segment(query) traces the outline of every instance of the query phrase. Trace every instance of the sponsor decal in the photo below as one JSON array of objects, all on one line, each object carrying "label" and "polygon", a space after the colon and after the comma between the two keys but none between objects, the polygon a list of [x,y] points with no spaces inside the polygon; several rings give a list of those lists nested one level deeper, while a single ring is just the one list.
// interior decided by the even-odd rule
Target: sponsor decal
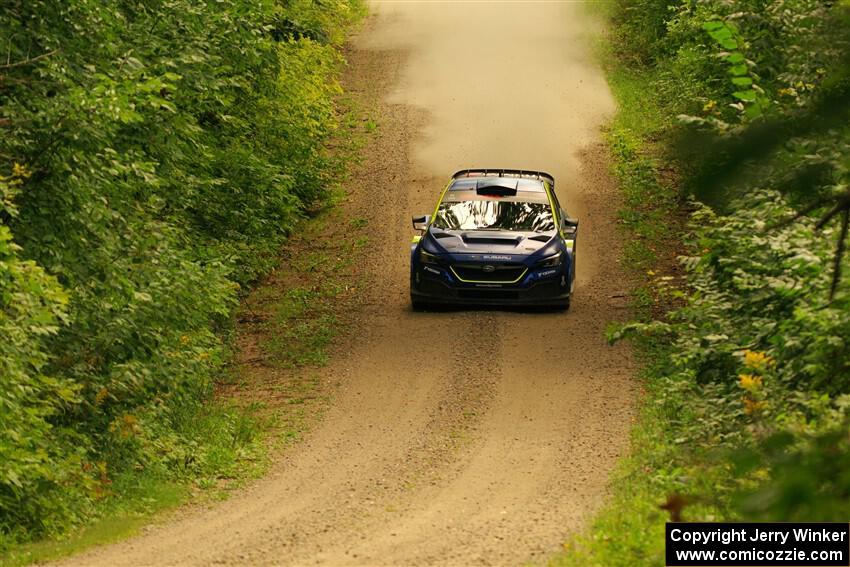
[{"label": "sponsor decal", "polygon": [[475,287],[482,288],[499,288],[503,287],[502,284],[484,284],[478,283],[480,284],[475,284]]},{"label": "sponsor decal", "polygon": [[499,255],[484,255],[483,258],[485,260],[511,260],[511,256]]},{"label": "sponsor decal", "polygon": [[556,274],[558,270],[554,269],[550,269],[550,270],[539,271],[538,273],[538,277],[544,277]]},{"label": "sponsor decal", "polygon": [[428,272],[439,275],[442,273],[439,270],[432,268],[428,266],[423,266],[423,269]]}]

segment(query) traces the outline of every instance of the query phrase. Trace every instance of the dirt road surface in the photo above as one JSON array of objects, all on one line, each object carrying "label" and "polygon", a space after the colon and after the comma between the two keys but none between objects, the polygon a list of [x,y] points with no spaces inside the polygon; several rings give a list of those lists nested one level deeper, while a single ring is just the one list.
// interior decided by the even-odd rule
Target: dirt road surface
[{"label": "dirt road surface", "polygon": [[[625,449],[635,390],[628,349],[606,345],[603,335],[606,322],[625,317],[623,291],[628,287],[618,266],[617,192],[607,175],[598,130],[614,106],[605,81],[590,52],[594,22],[576,2],[397,2],[373,2],[371,16],[350,47],[346,87],[373,109],[379,126],[351,183],[346,208],[369,219],[371,247],[362,270],[368,289],[352,335],[343,338],[329,365],[321,371],[326,382],[337,384],[327,411],[303,441],[287,450],[267,477],[223,503],[189,511],[130,540],[73,558],[69,563],[96,565],[324,564],[329,565],[512,565],[546,560],[574,530],[580,529],[604,500],[607,475]],[[461,167],[535,167],[555,174],[559,198],[571,215],[580,217],[577,294],[567,314],[477,310],[414,314],[408,300],[410,216],[430,211],[448,175]]]}]

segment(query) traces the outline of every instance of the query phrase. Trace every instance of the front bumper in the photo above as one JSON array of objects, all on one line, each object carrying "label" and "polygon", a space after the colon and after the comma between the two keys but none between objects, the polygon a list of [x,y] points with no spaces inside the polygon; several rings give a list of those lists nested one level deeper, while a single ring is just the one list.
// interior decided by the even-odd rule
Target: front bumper
[{"label": "front bumper", "polygon": [[562,306],[570,300],[571,282],[562,270],[542,276],[539,271],[531,273],[519,283],[513,285],[482,283],[474,284],[461,282],[447,270],[420,265],[416,267],[411,275],[411,299],[427,303],[494,305]]}]

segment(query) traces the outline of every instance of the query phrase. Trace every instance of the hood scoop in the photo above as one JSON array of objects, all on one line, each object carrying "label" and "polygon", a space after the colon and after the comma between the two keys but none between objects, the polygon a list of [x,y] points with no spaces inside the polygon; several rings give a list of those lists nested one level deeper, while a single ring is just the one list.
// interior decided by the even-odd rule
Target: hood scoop
[{"label": "hood scoop", "polygon": [[517,246],[523,238],[522,236],[504,236],[475,233],[465,233],[461,235],[461,237],[465,243],[475,245],[492,245]]},{"label": "hood scoop", "polygon": [[547,235],[548,234],[541,234],[530,237],[529,240],[533,240],[545,243],[551,240],[552,236],[551,234]]}]

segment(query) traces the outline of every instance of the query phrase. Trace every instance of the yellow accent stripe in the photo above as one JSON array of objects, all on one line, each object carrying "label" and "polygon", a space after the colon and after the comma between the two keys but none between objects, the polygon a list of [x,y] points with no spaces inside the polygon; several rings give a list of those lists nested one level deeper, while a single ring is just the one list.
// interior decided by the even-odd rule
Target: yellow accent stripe
[{"label": "yellow accent stripe", "polygon": [[465,283],[502,284],[514,284],[518,282],[525,276],[529,269],[527,268],[521,273],[519,277],[512,281],[493,281],[471,280],[466,280],[462,278],[457,274],[452,266],[449,267],[451,271],[460,281]]},{"label": "yellow accent stripe", "polygon": [[412,241],[412,243],[416,244],[417,243],[421,240],[422,236],[423,235],[414,235]]},{"label": "yellow accent stripe", "polygon": [[451,186],[455,179],[453,177],[447,184],[441,193],[437,203],[435,207],[434,212],[432,216],[432,222],[436,217],[441,203],[444,197],[450,186]]},{"label": "yellow accent stripe", "polygon": [[551,191],[549,183],[546,181],[544,181],[544,189],[546,193],[550,206],[552,212],[553,218],[557,226],[558,233],[560,234],[563,239],[567,238],[565,234],[562,231],[560,224],[558,221],[558,213],[555,208],[553,199],[551,195]]}]

